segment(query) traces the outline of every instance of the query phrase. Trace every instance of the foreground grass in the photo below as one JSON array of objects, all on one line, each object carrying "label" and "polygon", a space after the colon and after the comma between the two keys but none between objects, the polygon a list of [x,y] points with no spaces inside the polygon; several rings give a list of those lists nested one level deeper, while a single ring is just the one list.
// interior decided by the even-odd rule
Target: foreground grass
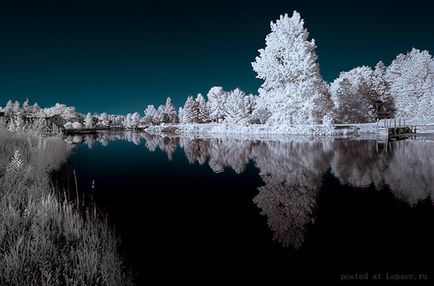
[{"label": "foreground grass", "polygon": [[0,285],[125,285],[132,284],[129,275],[125,274],[117,249],[117,241],[115,235],[105,222],[89,211],[79,211],[72,202],[61,200],[51,185],[49,173],[59,167],[66,159],[68,153],[67,146],[61,139],[52,137],[44,138],[37,136],[0,130]]}]

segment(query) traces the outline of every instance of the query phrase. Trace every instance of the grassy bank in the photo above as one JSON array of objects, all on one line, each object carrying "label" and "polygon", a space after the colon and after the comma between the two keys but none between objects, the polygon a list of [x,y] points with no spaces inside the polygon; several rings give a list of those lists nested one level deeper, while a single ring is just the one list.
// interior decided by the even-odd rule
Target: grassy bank
[{"label": "grassy bank", "polygon": [[118,243],[115,235],[108,225],[93,212],[80,210],[74,203],[63,198],[60,191],[53,188],[49,174],[58,168],[67,159],[68,147],[59,137],[40,136],[23,132],[10,132],[0,127],[0,285],[124,285],[131,284],[130,278],[125,272],[117,251]]}]

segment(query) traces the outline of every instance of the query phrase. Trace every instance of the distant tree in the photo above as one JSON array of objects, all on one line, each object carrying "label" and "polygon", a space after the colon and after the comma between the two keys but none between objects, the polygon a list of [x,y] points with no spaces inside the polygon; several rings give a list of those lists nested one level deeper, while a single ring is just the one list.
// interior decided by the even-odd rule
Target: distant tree
[{"label": "distant tree", "polygon": [[183,108],[183,119],[184,123],[199,123],[198,114],[198,110],[196,101],[192,98],[194,97],[188,96]]},{"label": "distant tree", "polygon": [[101,113],[98,117],[98,124],[101,126],[105,127],[109,127],[110,125],[110,123],[107,113],[103,112],[105,113]]},{"label": "distant tree", "polygon": [[169,96],[166,101],[165,105],[159,107],[159,112],[160,122],[163,123],[177,123],[179,120],[176,110],[171,101],[171,99]]},{"label": "distant tree", "polygon": [[29,100],[28,98],[23,102],[22,109],[22,110],[25,114],[30,115],[31,111],[31,109],[29,104]]},{"label": "distant tree", "polygon": [[12,112],[14,115],[18,115],[21,111],[21,109],[19,101],[15,101],[13,104],[12,108]]},{"label": "distant tree", "polygon": [[210,117],[209,110],[204,97],[199,93],[195,99],[197,111],[197,122],[200,123],[205,123],[210,122]]},{"label": "distant tree", "polygon": [[242,91],[237,88],[229,93],[228,91],[225,107],[225,117],[224,121],[230,123],[245,123],[248,119],[251,114],[252,108],[251,98]]},{"label": "distant tree", "polygon": [[123,123],[125,119],[125,117],[121,115],[117,115],[115,116],[114,117],[114,121],[112,123],[118,126],[124,125],[123,124]]},{"label": "distant tree", "polygon": [[258,102],[258,108],[266,109],[272,112],[269,121],[273,123],[286,124],[302,124],[320,122],[322,118],[332,107],[326,84],[321,77],[317,60],[315,40],[308,40],[309,35],[304,26],[304,22],[299,13],[295,10],[291,18],[286,14],[276,21],[271,23],[271,33],[266,36],[266,47],[259,50],[259,55],[252,64],[253,70],[257,73],[257,77],[264,81],[259,90],[259,96],[264,98]]},{"label": "distant tree", "polygon": [[31,107],[31,113],[33,116],[40,117],[39,115],[41,110],[41,109],[38,104],[38,103],[35,102]]},{"label": "distant tree", "polygon": [[132,124],[132,120],[131,116],[132,117],[131,113],[128,113],[124,119],[123,123],[123,127],[129,129],[127,128],[131,128]]},{"label": "distant tree", "polygon": [[224,121],[225,117],[224,107],[226,102],[227,97],[227,93],[224,91],[222,87],[218,86],[213,86],[209,91],[207,95],[208,100],[207,103],[209,111],[210,119],[213,122],[217,122],[219,123]]},{"label": "distant tree", "polygon": [[92,113],[87,113],[87,114],[84,121],[84,126],[87,128],[92,128],[93,126],[93,118],[91,114]]},{"label": "distant tree", "polygon": [[66,120],[69,121],[77,117],[77,112],[75,111],[75,107],[66,106],[65,104],[61,104],[57,103],[52,107],[43,109],[42,112],[45,117],[51,117],[55,115],[59,115],[60,116]]},{"label": "distant tree", "polygon": [[6,116],[11,116],[13,113],[13,102],[10,100],[9,100],[6,105],[4,109],[4,111]]},{"label": "distant tree", "polygon": [[131,118],[131,122],[130,126],[135,128],[136,127],[140,124],[141,118],[139,113],[137,112],[136,112],[132,114]]},{"label": "distant tree", "polygon": [[385,77],[390,84],[390,92],[395,103],[396,111],[396,115],[400,117],[421,119],[434,117],[434,62],[432,57],[428,51],[421,51],[417,49],[413,49],[406,54],[400,54],[392,61],[391,65],[387,68]]},{"label": "distant tree", "polygon": [[184,117],[184,112],[183,107],[179,107],[178,112],[179,122],[183,124],[184,123],[186,123]]},{"label": "distant tree", "polygon": [[157,111],[154,106],[155,105],[148,105],[144,112],[144,117],[142,120],[144,124],[148,125],[155,124],[155,118],[157,115]]},{"label": "distant tree", "polygon": [[73,122],[71,126],[73,130],[74,129],[81,129],[83,127],[81,123],[77,122]]}]

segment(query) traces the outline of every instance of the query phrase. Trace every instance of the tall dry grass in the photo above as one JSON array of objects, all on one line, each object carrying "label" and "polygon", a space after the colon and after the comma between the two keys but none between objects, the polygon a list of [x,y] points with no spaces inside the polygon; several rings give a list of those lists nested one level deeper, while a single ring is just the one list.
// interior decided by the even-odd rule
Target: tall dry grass
[{"label": "tall dry grass", "polygon": [[68,147],[59,137],[43,137],[23,132],[10,132],[0,126],[0,285],[127,285],[132,284],[131,278],[124,270],[121,258],[118,254],[118,242],[114,233],[103,219],[90,210],[80,210],[76,204],[61,197],[51,184],[49,173],[55,170],[67,159]]}]

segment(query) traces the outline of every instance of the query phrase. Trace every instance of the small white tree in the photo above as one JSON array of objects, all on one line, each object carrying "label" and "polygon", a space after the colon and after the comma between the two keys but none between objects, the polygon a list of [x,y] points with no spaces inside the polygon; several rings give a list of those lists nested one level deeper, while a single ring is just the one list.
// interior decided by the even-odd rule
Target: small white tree
[{"label": "small white tree", "polygon": [[179,122],[182,124],[186,123],[186,120],[185,120],[183,107],[179,107],[178,112]]},{"label": "small white tree", "polygon": [[200,123],[206,123],[210,121],[210,117],[208,107],[206,103],[205,98],[199,93],[196,98],[195,101],[196,101],[197,115],[197,122]]},{"label": "small white tree", "polygon": [[270,122],[282,124],[302,124],[320,122],[325,113],[332,107],[326,85],[319,72],[319,66],[317,62],[316,47],[314,39],[308,41],[309,33],[304,27],[304,22],[299,13],[295,11],[291,18],[286,14],[280,17],[275,23],[271,22],[271,33],[266,36],[266,47],[259,50],[259,55],[252,64],[258,78],[265,80],[258,92],[263,99],[258,102],[258,107],[269,110],[273,113],[270,118]]},{"label": "small white tree", "polygon": [[185,123],[198,123],[198,110],[196,101],[192,98],[194,97],[188,96],[183,108],[183,119]]},{"label": "small white tree", "polygon": [[28,97],[23,103],[22,108],[23,112],[27,115],[30,115],[31,107],[30,109],[29,101]]},{"label": "small white tree", "polygon": [[15,101],[13,104],[12,108],[12,112],[14,115],[18,115],[21,111],[20,105],[19,101]]},{"label": "small white tree", "polygon": [[157,115],[157,111],[154,106],[155,105],[148,105],[144,112],[144,116],[143,121],[144,124],[150,125],[155,123],[155,118]]},{"label": "small white tree", "polygon": [[165,105],[160,106],[157,111],[158,116],[161,123],[176,123],[179,121],[178,116],[176,112],[176,110],[171,101],[171,97],[168,97],[166,101]]},{"label": "small white tree", "polygon": [[132,121],[132,117],[131,119],[132,116],[131,113],[128,113],[124,119],[123,124],[124,128],[128,129],[131,128],[132,124],[131,125]]},{"label": "small white tree", "polygon": [[136,128],[140,123],[141,118],[139,113],[137,112],[136,112],[132,114],[131,119],[130,127]]},{"label": "small white tree", "polygon": [[71,126],[73,130],[74,129],[81,129],[83,127],[81,123],[77,122],[73,122]]},{"label": "small white tree", "polygon": [[229,93],[228,91],[225,107],[225,122],[232,123],[245,123],[250,115],[250,100],[248,96],[242,91],[237,88]]},{"label": "small white tree", "polygon": [[225,117],[224,106],[226,102],[227,97],[227,93],[224,91],[222,87],[218,86],[213,86],[209,91],[207,95],[208,100],[207,103],[209,111],[210,120],[213,122],[223,122],[223,121]]},{"label": "small white tree", "polygon": [[97,123],[101,126],[105,127],[109,127],[110,125],[110,121],[108,116],[107,113],[103,112],[105,113],[101,113],[98,117],[98,122],[100,123]]},{"label": "small white tree", "polygon": [[13,102],[10,100],[9,99],[4,109],[5,115],[7,116],[11,116],[13,113]]},{"label": "small white tree", "polygon": [[92,113],[87,113],[87,114],[84,121],[84,126],[87,128],[92,128],[93,126],[93,118],[91,114]]}]

